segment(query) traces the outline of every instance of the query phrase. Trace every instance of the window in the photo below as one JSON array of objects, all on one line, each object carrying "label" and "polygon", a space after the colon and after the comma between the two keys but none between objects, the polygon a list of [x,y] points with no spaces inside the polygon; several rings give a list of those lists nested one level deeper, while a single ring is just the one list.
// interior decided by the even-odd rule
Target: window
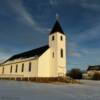
[{"label": "window", "polygon": [[52,56],[54,59],[54,53],[53,51]]},{"label": "window", "polygon": [[29,64],[29,73],[31,70],[31,61]]},{"label": "window", "polygon": [[54,40],[54,36],[52,36],[52,40]]},{"label": "window", "polygon": [[22,73],[24,70],[24,62],[22,65]]},{"label": "window", "polygon": [[10,72],[11,74],[12,72],[12,67],[11,65]]},{"label": "window", "polygon": [[63,49],[61,49],[60,54],[61,52],[61,56],[63,59]]},{"label": "window", "polygon": [[18,71],[18,65],[16,65],[15,73],[16,72]]},{"label": "window", "polygon": [[60,36],[60,40],[63,40],[63,38],[64,37]]},{"label": "window", "polygon": [[2,74],[4,74],[4,66],[2,69]]}]

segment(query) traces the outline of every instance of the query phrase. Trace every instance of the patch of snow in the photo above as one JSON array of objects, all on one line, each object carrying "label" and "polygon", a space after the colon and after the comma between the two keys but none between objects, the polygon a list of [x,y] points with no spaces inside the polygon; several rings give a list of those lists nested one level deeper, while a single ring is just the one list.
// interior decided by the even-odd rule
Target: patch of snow
[{"label": "patch of snow", "polygon": [[40,83],[26,82],[10,81],[8,81],[0,80],[0,100],[100,100],[100,81],[95,81],[81,80],[82,84],[65,84],[67,85],[63,84],[61,85],[53,84]]}]

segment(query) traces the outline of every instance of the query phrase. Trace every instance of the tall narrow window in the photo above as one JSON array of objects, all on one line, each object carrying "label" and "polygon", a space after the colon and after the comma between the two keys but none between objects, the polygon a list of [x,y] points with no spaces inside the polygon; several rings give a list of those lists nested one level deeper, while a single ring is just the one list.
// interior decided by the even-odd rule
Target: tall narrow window
[{"label": "tall narrow window", "polygon": [[61,49],[60,54],[61,52],[61,56],[63,59],[63,49]]},{"label": "tall narrow window", "polygon": [[11,74],[12,72],[12,67],[11,65],[10,72]]},{"label": "tall narrow window", "polygon": [[63,40],[63,38],[64,37],[60,36],[60,40]]},{"label": "tall narrow window", "polygon": [[2,69],[2,74],[4,74],[4,66]]},{"label": "tall narrow window", "polygon": [[52,40],[54,40],[54,36],[52,36]]},{"label": "tall narrow window", "polygon": [[54,53],[53,51],[52,56],[54,59]]},{"label": "tall narrow window", "polygon": [[31,61],[29,64],[29,73],[31,70]]},{"label": "tall narrow window", "polygon": [[22,65],[22,73],[24,70],[24,62]]},{"label": "tall narrow window", "polygon": [[15,73],[16,72],[17,74],[18,69],[18,65],[16,65]]}]

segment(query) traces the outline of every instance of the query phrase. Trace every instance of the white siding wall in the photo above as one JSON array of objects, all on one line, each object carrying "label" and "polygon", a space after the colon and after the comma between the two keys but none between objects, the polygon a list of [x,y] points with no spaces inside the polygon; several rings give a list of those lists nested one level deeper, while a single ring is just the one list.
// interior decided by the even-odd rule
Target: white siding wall
[{"label": "white siding wall", "polygon": [[0,76],[2,73],[2,66],[0,66]]},{"label": "white siding wall", "polygon": [[[3,77],[1,76],[6,77],[37,77],[37,73],[38,63],[38,59],[34,59],[34,60],[25,61],[24,63],[24,61],[11,64],[6,64],[0,67],[0,77]],[[31,70],[29,73],[29,63],[31,63]],[[24,70],[22,73],[22,64],[24,64]],[[15,69],[16,71],[16,65],[18,65],[18,69],[16,73]],[[4,66],[4,74],[2,74],[2,69]],[[12,65],[12,72],[10,72],[10,71]]]},{"label": "white siding wall", "polygon": [[51,77],[51,72],[50,65],[50,61],[51,59],[50,58],[51,52],[49,48],[44,54],[40,56],[38,66],[38,77]]}]

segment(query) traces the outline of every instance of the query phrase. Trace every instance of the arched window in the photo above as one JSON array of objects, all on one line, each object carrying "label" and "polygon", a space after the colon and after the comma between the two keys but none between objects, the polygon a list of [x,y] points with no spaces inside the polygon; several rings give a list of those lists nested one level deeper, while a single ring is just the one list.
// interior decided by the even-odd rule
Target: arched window
[{"label": "arched window", "polygon": [[24,70],[24,62],[22,65],[22,73]]},{"label": "arched window", "polygon": [[61,49],[60,54],[63,59],[63,49]]},{"label": "arched window", "polygon": [[18,71],[18,65],[16,65],[15,73],[16,72]]},{"label": "arched window", "polygon": [[63,40],[63,38],[64,37],[60,36],[60,40]]},{"label": "arched window", "polygon": [[10,68],[10,73],[12,73],[12,65]]},{"label": "arched window", "polygon": [[54,40],[54,36],[52,36],[52,40]]},{"label": "arched window", "polygon": [[29,73],[31,70],[31,65],[32,65],[30,61],[29,66]]},{"label": "arched window", "polygon": [[4,74],[4,66],[2,69],[2,74]]}]

